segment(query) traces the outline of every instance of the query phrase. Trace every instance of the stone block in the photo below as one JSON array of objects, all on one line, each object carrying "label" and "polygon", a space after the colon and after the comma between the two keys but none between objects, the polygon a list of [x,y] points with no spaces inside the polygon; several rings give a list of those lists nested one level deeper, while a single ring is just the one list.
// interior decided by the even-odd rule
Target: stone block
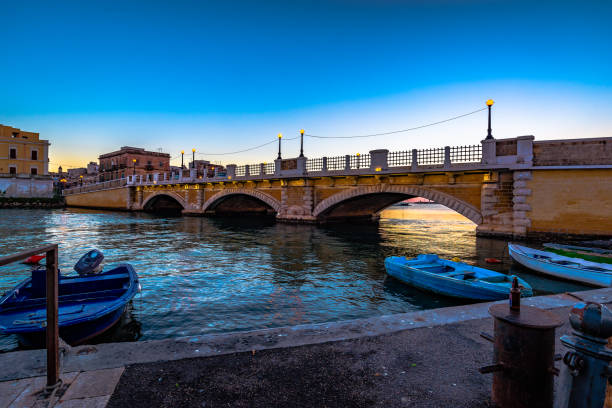
[{"label": "stone block", "polygon": [[520,195],[525,196],[530,196],[532,192],[532,190],[528,188],[516,188],[515,190],[514,188],[513,194],[516,196]]},{"label": "stone block", "polygon": [[496,203],[498,202],[498,198],[495,196],[486,196],[482,197],[482,202],[485,203]]},{"label": "stone block", "polygon": [[491,216],[499,214],[498,213],[498,211],[494,210],[490,209],[492,210],[483,210],[482,209],[481,214],[483,217],[487,217]]},{"label": "stone block", "polygon": [[532,175],[530,171],[515,171],[513,174],[513,179],[516,180],[530,180],[532,179]]},{"label": "stone block", "polygon": [[514,212],[513,210],[513,215],[514,219],[525,218],[527,218],[527,214],[526,211],[519,211],[515,210]]},{"label": "stone block", "polygon": [[512,200],[514,204],[526,203],[527,197],[525,196],[514,196]]},{"label": "stone block", "polygon": [[120,368],[106,369],[83,372],[79,374],[69,387],[66,392],[62,397],[60,402],[77,399],[82,399],[96,397],[107,396],[111,396],[125,368],[121,367]]},{"label": "stone block", "polygon": [[516,214],[517,211],[527,212],[525,211],[531,211],[531,205],[523,203],[520,203],[516,204],[516,202],[513,208]]},{"label": "stone block", "polygon": [[518,180],[514,182],[514,188],[526,188],[527,186],[527,181],[523,180]]},{"label": "stone block", "polygon": [[521,218],[517,219],[514,219],[513,225],[516,226],[522,226],[529,227],[531,226],[531,222],[529,219],[525,218]]}]

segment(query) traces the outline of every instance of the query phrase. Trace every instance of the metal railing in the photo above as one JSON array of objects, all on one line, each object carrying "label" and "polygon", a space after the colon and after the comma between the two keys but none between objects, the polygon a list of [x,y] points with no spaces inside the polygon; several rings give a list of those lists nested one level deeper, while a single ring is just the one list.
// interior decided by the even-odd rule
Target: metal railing
[{"label": "metal railing", "polygon": [[11,255],[0,257],[0,267],[26,259],[31,256],[46,253],[46,319],[47,381],[47,388],[56,387],[59,383],[59,338],[58,315],[58,248],[57,244],[51,244]]},{"label": "metal railing", "polygon": [[254,176],[259,175],[260,175],[261,171],[261,164],[251,164],[253,165],[249,165],[249,174]]},{"label": "metal railing", "polygon": [[236,177],[245,176],[246,172],[246,165],[242,165],[244,166],[237,166],[235,172]]},{"label": "metal railing", "polygon": [[450,147],[450,163],[480,163],[482,160],[482,145],[469,145],[465,146],[454,146]]},{"label": "metal railing", "polygon": [[323,166],[324,162],[323,158],[317,158],[313,159],[308,159],[306,162],[306,171],[309,172],[318,172],[323,171]]},{"label": "metal railing", "polygon": [[398,167],[411,166],[412,162],[412,151],[398,151],[394,152],[389,152],[387,158],[389,167]]},{"label": "metal railing", "polygon": [[444,164],[445,150],[444,148],[432,148],[430,149],[423,149],[417,151],[417,163],[420,165],[436,165],[440,164],[440,165]]},{"label": "metal railing", "polygon": [[346,156],[337,156],[335,157],[328,157],[327,160],[327,169],[328,171],[332,171],[345,170],[346,168]]},{"label": "metal railing", "polygon": [[275,172],[275,163],[273,162],[271,163],[264,163],[264,174],[267,175],[273,175]]},{"label": "metal railing", "polygon": [[350,156],[349,164],[349,168],[352,169],[360,169],[369,168],[371,163],[371,158],[369,154],[364,154],[362,155],[354,155]]}]

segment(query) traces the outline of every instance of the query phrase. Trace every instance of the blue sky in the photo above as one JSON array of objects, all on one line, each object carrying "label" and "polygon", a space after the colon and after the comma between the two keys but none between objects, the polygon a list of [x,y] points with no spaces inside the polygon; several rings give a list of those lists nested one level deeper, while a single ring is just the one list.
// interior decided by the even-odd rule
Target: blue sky
[{"label": "blue sky", "polygon": [[[125,144],[165,150],[175,156],[181,150],[214,153],[238,150],[273,140],[279,131],[290,137],[303,127],[311,134],[338,135],[373,133],[410,127],[479,109],[487,98],[494,98],[494,135],[501,138],[533,133],[537,139],[612,136],[612,1],[553,2],[348,0],[296,1],[205,1],[3,2],[0,41],[4,63],[0,64],[0,123],[38,132],[52,142],[51,165],[79,166]],[[486,132],[486,114],[480,114],[421,131],[378,138],[351,140],[305,140],[306,154],[310,157],[362,152],[375,148],[408,149],[415,147],[478,143]],[[255,151],[229,156],[205,156],[215,161],[245,163],[273,160],[276,147],[272,145]],[[287,141],[285,156],[298,155],[297,141]]]}]

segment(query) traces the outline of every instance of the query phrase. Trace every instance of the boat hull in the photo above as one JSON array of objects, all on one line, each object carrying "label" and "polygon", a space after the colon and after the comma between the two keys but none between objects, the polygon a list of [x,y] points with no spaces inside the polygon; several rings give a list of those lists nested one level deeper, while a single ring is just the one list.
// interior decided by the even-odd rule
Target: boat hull
[{"label": "boat hull", "polygon": [[[388,275],[405,283],[423,290],[450,297],[480,301],[492,301],[506,299],[509,297],[509,285],[506,286],[489,284],[483,282],[463,280],[445,276],[435,273],[430,273],[419,270],[418,266],[408,267],[396,261],[401,258],[393,257],[385,259],[385,265]],[[531,296],[532,292],[531,289],[525,282],[520,281],[525,287],[524,296]],[[465,273],[475,270],[486,270],[465,265]],[[486,271],[492,274],[498,274],[491,271]]]},{"label": "boat hull", "polygon": [[[612,287],[612,274],[591,271],[572,266],[565,266],[561,264],[556,264],[538,259],[534,255],[546,256],[546,251],[539,251],[513,244],[508,244],[509,254],[516,262],[530,269],[546,275],[565,280],[583,283],[589,285],[599,287]],[[562,256],[549,252],[548,253],[553,259],[566,260],[572,261],[572,258]],[[526,253],[525,250],[532,250]]]},{"label": "boat hull", "polygon": [[[61,339],[72,346],[76,346],[85,343],[102,335],[116,325],[125,311],[125,307],[116,310],[95,320],[90,321],[73,325],[60,327],[59,334]],[[21,343],[30,347],[37,347],[44,346],[45,342],[45,329],[41,331],[17,334]]]}]

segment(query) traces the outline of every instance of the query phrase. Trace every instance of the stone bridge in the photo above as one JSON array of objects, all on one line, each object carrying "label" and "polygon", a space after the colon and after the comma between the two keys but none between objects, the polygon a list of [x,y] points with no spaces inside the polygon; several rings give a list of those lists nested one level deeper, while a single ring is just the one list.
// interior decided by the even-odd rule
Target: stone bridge
[{"label": "stone bridge", "polygon": [[477,234],[518,238],[558,236],[569,237],[612,237],[612,138],[536,141],[532,135],[508,139],[485,140],[479,145],[393,152],[375,149],[368,154],[310,159],[302,157],[244,166],[228,165],[226,173],[209,178],[200,177],[192,170],[169,174],[152,174],[88,185],[64,191],[67,206],[135,211],[178,211],[186,215],[220,215],[265,214],[275,216],[278,221],[291,222],[323,223],[333,221],[377,218],[380,211],[397,202],[413,197],[425,197],[456,211],[477,224]]}]

